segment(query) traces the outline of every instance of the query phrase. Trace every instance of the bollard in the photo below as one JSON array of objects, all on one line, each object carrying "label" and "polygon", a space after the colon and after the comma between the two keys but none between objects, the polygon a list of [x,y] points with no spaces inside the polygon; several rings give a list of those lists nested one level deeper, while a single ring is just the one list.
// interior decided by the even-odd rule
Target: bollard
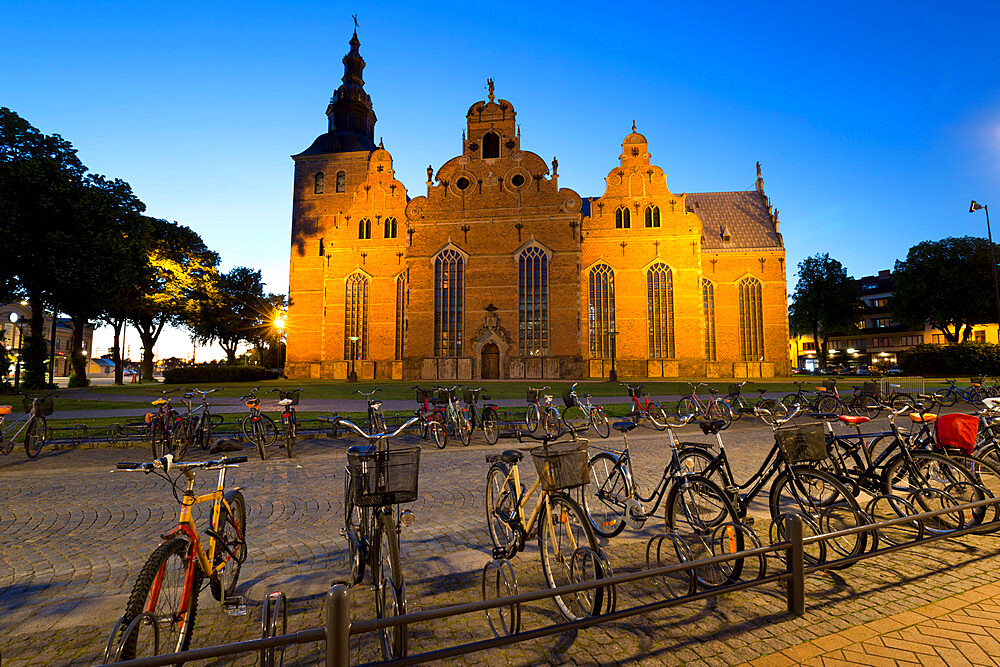
[{"label": "bollard", "polygon": [[796,616],[802,616],[804,612],[804,587],[805,581],[804,568],[803,523],[801,518],[796,515],[785,515],[786,538],[790,543],[787,554],[787,571],[790,576],[786,581],[786,592],[788,612]]},{"label": "bollard", "polygon": [[326,667],[347,667],[349,660],[350,605],[347,587],[342,584],[336,584],[328,593],[325,600],[326,614]]}]

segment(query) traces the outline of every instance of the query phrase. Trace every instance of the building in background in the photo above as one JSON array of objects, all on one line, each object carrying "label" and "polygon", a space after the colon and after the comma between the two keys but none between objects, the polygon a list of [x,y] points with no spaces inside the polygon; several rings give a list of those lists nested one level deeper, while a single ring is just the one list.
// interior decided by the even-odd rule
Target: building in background
[{"label": "building in background", "polygon": [[653,163],[648,140],[633,127],[624,139],[617,165],[610,163],[604,194],[588,198],[558,184],[558,165],[523,147],[512,103],[496,97],[490,80],[488,98],[470,105],[456,155],[435,171],[428,166],[425,192],[412,197],[394,175],[392,157],[375,134],[376,115],[362,78],[364,64],[356,32],[345,57],[343,82],[327,107],[327,131],[295,157],[286,373],[293,378],[345,379],[354,370],[360,378],[454,379],[607,377],[613,364],[623,377],[752,377],[782,375],[788,372],[788,331],[785,258],[777,214],[764,192],[759,166],[754,190],[737,192],[672,193],[663,169]]},{"label": "building in background", "polygon": [[[29,335],[29,319],[31,315],[30,307],[26,304],[17,303],[13,304],[0,305],[0,326],[3,332],[3,343],[10,353],[11,361],[10,374],[15,372],[14,364],[16,363],[25,338]],[[71,360],[73,325],[69,318],[58,318],[56,323],[55,342],[55,376],[64,377],[69,375],[72,367]],[[45,313],[42,330],[46,348],[46,361],[51,354],[52,328],[52,317],[50,313]],[[89,362],[92,358],[93,326],[88,326],[84,329],[83,350]],[[17,313],[18,323],[11,323],[11,313]],[[88,362],[88,372],[95,371]]]}]

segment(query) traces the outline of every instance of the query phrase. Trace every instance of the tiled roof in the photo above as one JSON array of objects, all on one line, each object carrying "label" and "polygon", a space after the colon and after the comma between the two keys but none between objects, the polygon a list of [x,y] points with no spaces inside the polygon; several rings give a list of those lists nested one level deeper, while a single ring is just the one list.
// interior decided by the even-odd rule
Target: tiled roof
[{"label": "tiled roof", "polygon": [[[750,191],[725,192],[686,193],[687,210],[696,213],[703,222],[703,251],[737,251],[768,248],[781,249],[783,245],[781,236],[777,231],[770,214],[766,198],[754,189]],[[728,234],[729,242],[723,239]]]}]

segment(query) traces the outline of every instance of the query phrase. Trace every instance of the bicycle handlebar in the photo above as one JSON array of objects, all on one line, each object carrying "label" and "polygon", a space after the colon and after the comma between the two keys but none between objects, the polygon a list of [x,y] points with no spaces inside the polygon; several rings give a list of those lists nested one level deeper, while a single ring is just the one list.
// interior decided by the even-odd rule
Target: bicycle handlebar
[{"label": "bicycle handlebar", "polygon": [[371,391],[366,393],[360,390],[356,390],[355,393],[365,396],[370,399],[373,397],[376,392],[383,391],[379,387],[375,386]]},{"label": "bicycle handlebar", "polygon": [[202,390],[195,388],[190,391],[203,395],[202,398],[206,397],[208,394],[216,392],[221,390],[221,388],[216,388],[209,390]]},{"label": "bicycle handlebar", "polygon": [[150,462],[118,462],[115,470],[128,471],[139,471],[150,472],[161,468],[165,472],[177,469],[185,471],[193,469],[232,465],[248,462],[248,456],[223,457],[217,460],[197,462],[182,462],[173,460],[173,453]]},{"label": "bicycle handlebar", "polygon": [[277,387],[274,387],[267,392],[269,393],[280,392],[284,394],[290,394],[303,391],[302,388],[298,388],[289,390]]},{"label": "bicycle handlebar", "polygon": [[151,393],[159,393],[165,396],[172,394],[184,388],[179,387],[170,390],[152,389],[144,389],[144,391]]},{"label": "bicycle handlebar", "polygon": [[[577,441],[577,434],[584,432],[589,428],[589,424],[584,426],[570,427],[554,435],[549,435],[537,436],[529,432],[525,432],[520,430],[516,431],[518,442],[523,442],[523,438],[542,442],[543,446],[546,446],[560,442],[573,442]],[[570,440],[560,440],[563,436],[570,435]]]},{"label": "bicycle handlebar", "polygon": [[368,434],[355,424],[334,414],[332,417],[319,416],[321,420],[330,422],[336,426],[343,426],[349,430],[353,431],[360,436],[371,441],[376,441],[385,438],[392,438],[398,435],[404,430],[421,420],[419,416],[412,417],[395,431],[391,433],[387,432],[376,434]]},{"label": "bicycle handlebar", "polygon": [[795,404],[793,411],[784,418],[777,418],[771,411],[764,408],[756,407],[754,409],[754,415],[759,417],[766,422],[771,424],[773,428],[780,426],[790,421],[796,417],[802,409],[802,404]]}]

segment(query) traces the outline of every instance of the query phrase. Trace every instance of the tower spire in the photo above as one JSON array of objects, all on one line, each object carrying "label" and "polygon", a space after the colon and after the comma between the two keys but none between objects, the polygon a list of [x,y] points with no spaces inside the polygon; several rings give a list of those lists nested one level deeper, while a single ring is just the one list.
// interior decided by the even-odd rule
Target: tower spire
[{"label": "tower spire", "polygon": [[364,90],[363,71],[366,64],[360,53],[360,41],[357,34],[357,16],[353,15],[354,31],[349,41],[350,51],[343,57],[344,72],[341,85],[336,90],[327,109],[327,115],[329,119],[329,136],[332,144],[336,144],[338,151],[372,150],[376,148],[374,141],[374,128],[376,120],[370,97]]}]

